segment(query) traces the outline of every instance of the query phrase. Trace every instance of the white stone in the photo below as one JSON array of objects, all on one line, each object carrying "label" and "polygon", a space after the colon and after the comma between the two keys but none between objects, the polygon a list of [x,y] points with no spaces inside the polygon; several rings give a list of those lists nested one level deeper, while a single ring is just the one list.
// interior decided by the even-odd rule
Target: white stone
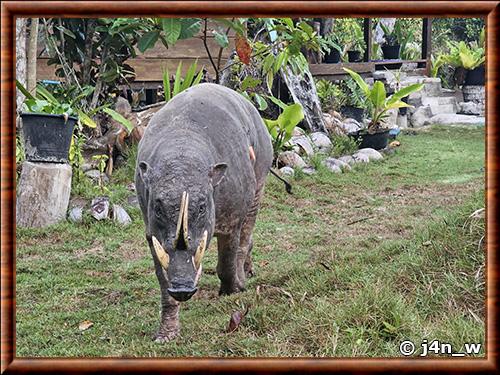
[{"label": "white stone", "polygon": [[484,114],[484,105],[482,105],[476,102],[468,101],[470,102],[462,102],[458,104],[458,114],[476,115],[480,115]]},{"label": "white stone", "polygon": [[357,153],[355,154],[362,154],[366,155],[369,159],[370,161],[375,160],[379,160],[383,159],[383,157],[381,153],[376,150],[372,148],[362,148],[364,149],[359,149]]},{"label": "white stone", "polygon": [[289,141],[291,145],[296,146],[298,146],[298,151],[297,147],[293,147],[295,151],[302,155],[310,156],[314,154],[314,149],[312,143],[309,138],[305,135],[300,135],[302,136],[293,136]]},{"label": "white stone", "polygon": [[408,128],[408,114],[403,115],[399,114],[398,115],[396,123],[399,128],[404,129]]},{"label": "white stone", "polygon": [[427,124],[430,118],[432,117],[429,106],[424,106],[417,108],[417,109],[410,117],[411,126],[414,127],[421,127]]},{"label": "white stone", "polygon": [[480,116],[457,114],[441,114],[431,117],[429,120],[429,124],[438,125],[485,125],[485,117]]},{"label": "white stone", "polygon": [[344,120],[341,125],[345,132],[347,134],[356,132],[362,129],[362,125],[356,120],[351,118],[348,118]]},{"label": "white stone", "polygon": [[302,169],[302,172],[307,175],[312,175],[317,173],[317,171],[312,167],[307,167]]},{"label": "white stone", "polygon": [[383,121],[386,128],[392,128],[397,127],[397,119],[399,111],[398,109],[391,109],[386,112],[387,116]]},{"label": "white stone", "polygon": [[338,160],[343,162],[347,164],[348,165],[353,165],[357,162],[354,159],[351,155],[344,155],[346,156],[341,156]]},{"label": "white stone", "polygon": [[360,153],[358,152],[352,155],[352,156],[355,162],[358,163],[368,163],[370,160],[368,155],[364,153]]},{"label": "white stone", "polygon": [[286,151],[284,152],[279,154],[278,157],[278,162],[279,164],[284,166],[288,166],[292,168],[303,168],[307,166],[305,162],[299,155],[292,151]]},{"label": "white stone", "polygon": [[329,157],[331,158],[328,158],[323,161],[323,165],[329,169],[333,172],[338,173],[342,172],[344,170],[351,170],[351,166],[346,162],[338,159],[333,158]]},{"label": "white stone", "polygon": [[117,223],[121,225],[126,226],[132,223],[132,221],[130,217],[123,207],[119,205],[114,204],[112,208],[113,212],[113,220],[117,222]]},{"label": "white stone", "polygon": [[68,214],[68,220],[75,223],[80,222],[82,221],[83,217],[83,208],[78,206],[71,208]]},{"label": "white stone", "polygon": [[330,139],[327,134],[320,132],[315,132],[309,135],[313,143],[318,149],[321,152],[328,152],[332,147],[332,143]]},{"label": "white stone", "polygon": [[294,170],[294,169],[288,166],[286,166],[279,169],[281,175],[284,176],[294,176],[295,171]]},{"label": "white stone", "polygon": [[24,161],[17,190],[16,213],[16,224],[21,227],[44,227],[58,222],[65,219],[69,203],[71,188],[72,169],[68,164],[48,163],[43,163]]}]

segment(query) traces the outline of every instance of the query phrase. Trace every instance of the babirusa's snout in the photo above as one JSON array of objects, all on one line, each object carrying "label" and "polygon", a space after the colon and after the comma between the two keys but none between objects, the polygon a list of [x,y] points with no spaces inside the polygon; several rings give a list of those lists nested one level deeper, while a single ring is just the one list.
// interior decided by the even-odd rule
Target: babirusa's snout
[{"label": "babirusa's snout", "polygon": [[180,302],[184,302],[188,300],[196,293],[197,289],[196,287],[194,288],[168,288],[167,290],[170,295],[176,300]]}]

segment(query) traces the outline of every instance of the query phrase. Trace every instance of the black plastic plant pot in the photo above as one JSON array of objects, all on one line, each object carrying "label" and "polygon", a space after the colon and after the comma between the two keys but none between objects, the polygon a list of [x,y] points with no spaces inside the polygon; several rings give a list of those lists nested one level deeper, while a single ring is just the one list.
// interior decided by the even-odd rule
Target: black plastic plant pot
[{"label": "black plastic plant pot", "polygon": [[371,134],[358,131],[359,132],[351,133],[348,135],[356,141],[359,141],[359,149],[366,148],[372,148],[376,150],[380,150],[386,148],[388,143],[389,137],[389,129],[387,129],[382,131]]},{"label": "black plastic plant pot", "polygon": [[348,57],[348,61],[351,62],[357,62],[361,61],[361,52],[356,50],[352,50],[354,51],[347,51]]},{"label": "black plastic plant pot", "polygon": [[[405,107],[401,107],[403,108],[399,108],[399,114],[404,116],[405,115],[407,114],[407,109],[409,108]],[[401,101],[407,104],[408,104],[408,96],[401,98]]]},{"label": "black plastic plant pot", "polygon": [[399,59],[400,45],[388,46],[390,45],[385,45],[381,47],[382,49],[384,59],[392,60],[393,59]]},{"label": "black plastic plant pot", "polygon": [[484,65],[482,65],[472,70],[467,70],[466,73],[465,78],[464,85],[485,85],[485,69]]},{"label": "black plastic plant pot", "polygon": [[327,63],[339,63],[340,61],[340,53],[338,50],[334,49],[332,49],[326,56],[325,54],[324,62]]},{"label": "black plastic plant pot", "polygon": [[24,135],[26,160],[36,162],[68,163],[68,154],[71,142],[74,126],[78,119],[74,117],[67,117],[66,121],[64,115],[45,114],[37,113],[21,113]]},{"label": "black plastic plant pot", "polygon": [[364,119],[364,109],[351,106],[342,106],[340,109],[341,114],[345,117],[352,118],[359,122],[360,123],[362,123]]}]

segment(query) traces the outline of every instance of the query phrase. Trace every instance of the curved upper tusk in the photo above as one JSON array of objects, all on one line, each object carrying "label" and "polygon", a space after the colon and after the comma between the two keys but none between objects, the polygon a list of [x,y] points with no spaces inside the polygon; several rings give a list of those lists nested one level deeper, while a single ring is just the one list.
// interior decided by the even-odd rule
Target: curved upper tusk
[{"label": "curved upper tusk", "polygon": [[189,195],[190,194],[186,193],[184,208],[183,219],[183,231],[184,241],[186,245],[187,248],[188,246],[188,217],[189,213],[188,209],[189,201]]},{"label": "curved upper tusk", "polygon": [[165,250],[163,248],[159,241],[153,235],[152,240],[154,249],[159,262],[160,262],[161,266],[166,270],[168,269],[169,261],[169,257]]},{"label": "curved upper tusk", "polygon": [[199,269],[202,259],[204,255],[207,243],[208,236],[208,232],[206,231],[205,231],[201,240],[199,244],[196,252],[194,256],[194,260],[195,268]]},{"label": "curved upper tusk", "polygon": [[174,250],[177,246],[177,243],[180,237],[184,214],[184,210],[186,198],[186,192],[184,191],[182,195],[180,208],[179,211],[179,215],[177,223],[175,238],[174,243]]}]

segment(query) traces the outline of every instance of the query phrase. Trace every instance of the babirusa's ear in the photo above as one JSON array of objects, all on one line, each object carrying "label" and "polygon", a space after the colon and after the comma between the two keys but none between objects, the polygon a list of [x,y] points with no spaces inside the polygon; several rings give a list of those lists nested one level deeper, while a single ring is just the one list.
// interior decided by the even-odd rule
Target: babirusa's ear
[{"label": "babirusa's ear", "polygon": [[227,167],[228,167],[226,163],[219,163],[212,166],[210,172],[209,171],[209,176],[212,186],[215,187],[221,182],[224,177]]},{"label": "babirusa's ear", "polygon": [[148,174],[150,170],[150,167],[148,163],[144,161],[140,161],[138,166],[139,168],[140,175],[143,181],[146,182],[148,181]]}]

